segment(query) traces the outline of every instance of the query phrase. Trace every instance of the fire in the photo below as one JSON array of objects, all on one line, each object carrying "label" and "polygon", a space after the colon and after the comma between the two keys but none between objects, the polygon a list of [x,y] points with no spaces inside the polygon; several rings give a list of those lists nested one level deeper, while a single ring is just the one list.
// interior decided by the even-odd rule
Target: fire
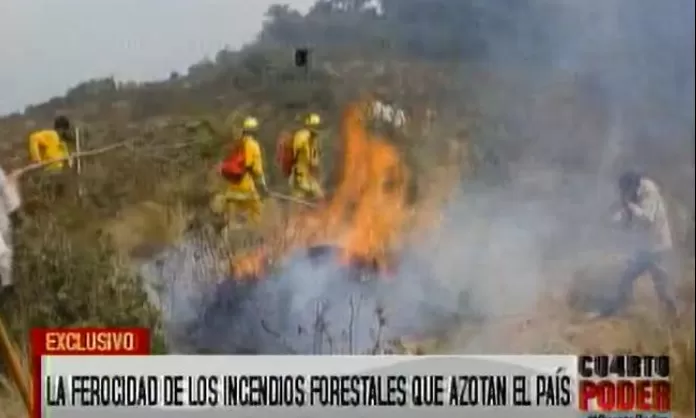
[{"label": "fire", "polygon": [[263,278],[268,260],[280,257],[294,249],[330,243],[338,246],[344,250],[343,258],[345,262],[367,263],[382,270],[389,266],[389,256],[409,222],[410,212],[407,206],[406,195],[409,173],[396,148],[385,140],[369,132],[364,122],[364,107],[358,103],[349,106],[343,115],[341,124],[342,160],[341,180],[331,200],[315,208],[302,211],[267,236],[266,245],[232,261],[232,270],[236,278]]}]

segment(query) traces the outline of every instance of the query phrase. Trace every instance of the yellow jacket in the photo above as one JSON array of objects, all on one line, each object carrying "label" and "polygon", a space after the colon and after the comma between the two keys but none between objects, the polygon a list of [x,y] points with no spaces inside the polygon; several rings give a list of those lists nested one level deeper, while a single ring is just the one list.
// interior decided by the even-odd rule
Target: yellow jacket
[{"label": "yellow jacket", "polygon": [[261,148],[257,140],[252,136],[248,135],[239,139],[243,142],[246,165],[248,169],[247,173],[243,176],[239,182],[234,183],[230,182],[228,190],[233,193],[238,193],[247,195],[251,194],[257,196],[256,178],[265,183],[265,177],[263,165]]},{"label": "yellow jacket", "polygon": [[316,146],[314,134],[308,128],[302,128],[295,132],[292,143],[294,160],[293,174],[297,174],[308,175],[313,173],[319,166],[319,154]]},{"label": "yellow jacket", "polygon": [[[43,130],[32,133],[29,137],[29,147],[30,157],[33,162],[43,162],[55,159],[69,157],[69,151],[66,143],[63,141],[55,130]],[[66,165],[66,161],[59,161],[45,167],[49,170],[60,170]]]}]

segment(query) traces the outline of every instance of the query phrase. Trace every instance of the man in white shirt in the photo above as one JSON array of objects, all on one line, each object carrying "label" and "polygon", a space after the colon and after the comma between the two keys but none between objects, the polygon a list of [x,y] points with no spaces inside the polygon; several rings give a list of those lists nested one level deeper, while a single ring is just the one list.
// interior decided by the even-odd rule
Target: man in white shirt
[{"label": "man in white shirt", "polygon": [[394,115],[395,111],[393,106],[391,104],[387,103],[383,103],[382,108],[381,121],[389,125],[393,125]]},{"label": "man in white shirt", "polygon": [[3,293],[13,285],[12,268],[13,256],[12,233],[12,216],[19,208],[21,204],[21,199],[18,184],[18,175],[14,172],[6,174],[4,170],[0,167],[0,292]]},{"label": "man in white shirt", "polygon": [[376,100],[372,103],[370,116],[376,123],[399,129],[403,129],[406,124],[406,116],[404,110],[396,107],[392,104],[381,100]]},{"label": "man in white shirt", "polygon": [[620,280],[617,295],[605,308],[601,313],[604,316],[612,315],[622,308],[631,296],[634,282],[646,272],[650,273],[656,292],[669,314],[676,315],[676,309],[675,300],[671,292],[671,282],[666,265],[670,262],[672,255],[673,243],[666,205],[657,185],[654,181],[635,172],[630,171],[621,175],[619,179],[619,190],[621,197],[621,208],[614,216],[614,221],[622,223],[630,231],[635,234],[637,249]]},{"label": "man in white shirt", "polygon": [[375,100],[372,104],[370,111],[370,117],[374,120],[382,120],[383,111],[384,105],[380,100]]}]

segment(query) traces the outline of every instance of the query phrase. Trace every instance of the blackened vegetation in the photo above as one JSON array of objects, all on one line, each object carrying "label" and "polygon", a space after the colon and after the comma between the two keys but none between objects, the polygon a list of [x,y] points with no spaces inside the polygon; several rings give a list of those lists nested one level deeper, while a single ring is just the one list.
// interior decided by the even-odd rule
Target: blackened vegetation
[{"label": "blackened vegetation", "polygon": [[[429,305],[423,295],[446,294],[422,267],[422,274],[412,274],[407,278],[400,274],[400,265],[395,258],[391,274],[378,270],[372,262],[363,260],[346,263],[340,262],[341,248],[329,244],[306,249],[285,260],[276,273],[259,280],[225,280],[213,290],[209,299],[202,307],[198,318],[189,324],[188,346],[197,352],[279,354],[378,354],[395,350],[395,345],[401,338],[414,335],[423,336],[439,332],[458,318],[456,311],[438,306]],[[410,265],[409,270],[413,273],[417,267]]]}]

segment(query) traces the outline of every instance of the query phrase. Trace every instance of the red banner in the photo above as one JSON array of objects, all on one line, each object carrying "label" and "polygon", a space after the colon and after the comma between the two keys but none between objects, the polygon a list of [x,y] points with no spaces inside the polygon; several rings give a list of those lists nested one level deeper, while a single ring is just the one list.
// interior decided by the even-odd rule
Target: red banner
[{"label": "red banner", "polygon": [[151,342],[149,329],[139,328],[46,328],[31,330],[32,376],[32,394],[33,398],[32,407],[32,417],[41,418],[41,410],[42,356],[51,355],[143,355],[150,354]]}]

